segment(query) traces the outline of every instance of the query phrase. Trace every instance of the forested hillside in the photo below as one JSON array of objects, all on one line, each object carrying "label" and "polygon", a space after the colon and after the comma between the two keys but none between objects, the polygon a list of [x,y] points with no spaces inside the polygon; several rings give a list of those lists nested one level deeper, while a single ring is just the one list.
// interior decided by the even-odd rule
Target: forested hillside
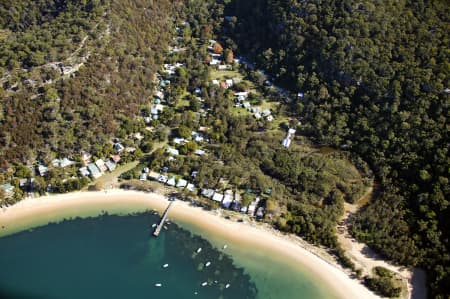
[{"label": "forested hillside", "polygon": [[50,61],[56,61],[68,55],[72,51],[104,13],[106,8],[105,1],[68,1],[64,0],[44,1],[28,1],[4,1],[0,6],[0,41],[0,72],[17,68],[27,68],[40,65]]},{"label": "forested hillside", "polygon": [[2,85],[0,89],[0,166],[3,171],[14,165],[46,161],[65,155],[79,154],[81,150],[88,150],[98,157],[104,155],[104,144],[109,150],[112,137],[124,137],[133,127],[140,125],[134,121],[134,117],[151,94],[153,77],[162,62],[162,53],[167,50],[168,42],[172,36],[170,32],[171,15],[175,14],[177,1],[160,0],[156,6],[152,0],[123,0],[119,1],[99,0],[74,1],[68,0],[49,1],[0,1],[0,20],[2,42],[0,46],[0,73]]},{"label": "forested hillside", "polygon": [[448,298],[450,282],[449,232],[450,228],[449,131],[448,121],[450,101],[449,78],[449,57],[450,7],[447,1],[389,1],[354,1],[234,0],[229,3],[225,11],[227,23],[224,33],[231,37],[225,45],[248,56],[283,85],[296,94],[302,92],[292,104],[292,111],[304,118],[303,133],[317,139],[319,143],[350,148],[369,162],[381,184],[381,195],[353,220],[353,231],[355,236],[390,258],[404,264],[421,266],[429,270],[429,280],[432,298]]}]

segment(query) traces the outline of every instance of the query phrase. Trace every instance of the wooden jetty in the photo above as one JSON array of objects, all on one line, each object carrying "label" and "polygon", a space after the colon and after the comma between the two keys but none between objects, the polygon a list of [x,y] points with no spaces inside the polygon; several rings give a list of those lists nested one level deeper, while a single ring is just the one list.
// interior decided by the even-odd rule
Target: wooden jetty
[{"label": "wooden jetty", "polygon": [[153,236],[158,237],[159,234],[164,225],[164,223],[166,219],[170,209],[173,203],[173,201],[171,201],[166,209],[163,214],[159,223],[156,227],[153,233]]}]

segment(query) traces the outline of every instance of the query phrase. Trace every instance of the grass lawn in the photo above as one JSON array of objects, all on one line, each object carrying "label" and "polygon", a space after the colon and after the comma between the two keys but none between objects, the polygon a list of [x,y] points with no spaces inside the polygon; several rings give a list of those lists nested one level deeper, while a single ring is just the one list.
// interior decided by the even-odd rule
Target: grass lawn
[{"label": "grass lawn", "polygon": [[[98,183],[104,187],[105,188],[109,188],[111,185],[116,186],[118,182],[118,178],[121,174],[134,168],[139,164],[139,161],[135,161],[119,166],[114,170],[114,171],[106,173],[101,177],[95,180],[92,184],[96,184]],[[83,189],[87,190],[88,186]]]},{"label": "grass lawn", "polygon": [[210,74],[211,80],[218,79],[216,80],[228,78],[226,79],[237,78],[243,80],[243,75],[236,70],[223,70],[211,69]]}]

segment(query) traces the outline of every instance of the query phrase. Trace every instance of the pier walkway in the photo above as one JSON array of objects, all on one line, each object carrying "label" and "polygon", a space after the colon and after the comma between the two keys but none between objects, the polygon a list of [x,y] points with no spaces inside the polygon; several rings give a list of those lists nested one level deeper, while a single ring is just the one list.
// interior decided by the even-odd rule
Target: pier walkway
[{"label": "pier walkway", "polygon": [[153,236],[158,237],[159,234],[164,225],[164,223],[166,219],[168,214],[171,207],[174,202],[172,201],[171,201],[164,212],[159,223],[156,227],[153,233]]}]

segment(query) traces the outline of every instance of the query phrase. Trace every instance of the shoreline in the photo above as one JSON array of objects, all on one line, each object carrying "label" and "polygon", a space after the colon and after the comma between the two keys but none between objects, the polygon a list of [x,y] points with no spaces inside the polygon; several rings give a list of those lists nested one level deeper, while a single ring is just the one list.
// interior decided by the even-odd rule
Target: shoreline
[{"label": "shoreline", "polygon": [[[327,285],[327,288],[339,298],[372,299],[381,298],[370,291],[357,280],[350,278],[345,271],[330,261],[324,258],[303,244],[300,238],[283,234],[271,228],[253,223],[242,223],[226,219],[216,212],[206,211],[201,208],[191,206],[189,202],[177,201],[172,207],[169,215],[169,219],[194,226],[209,233],[215,237],[242,245],[246,248],[258,248],[289,260],[299,268],[305,268],[316,278]],[[95,217],[105,212],[120,215],[155,210],[162,214],[168,203],[167,199],[164,195],[115,189],[104,192],[79,192],[26,199],[0,211],[0,237],[5,236],[50,223],[78,217]]]}]

